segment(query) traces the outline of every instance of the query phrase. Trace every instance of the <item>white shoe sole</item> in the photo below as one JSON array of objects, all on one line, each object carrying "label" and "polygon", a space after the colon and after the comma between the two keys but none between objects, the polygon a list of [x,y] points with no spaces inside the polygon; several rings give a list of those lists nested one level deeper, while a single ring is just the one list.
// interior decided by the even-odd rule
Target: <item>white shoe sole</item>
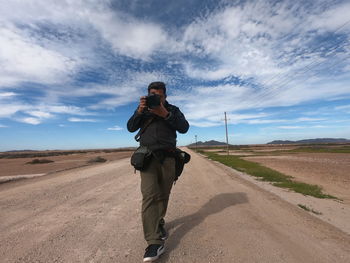
[{"label": "white shoe sole", "polygon": [[168,232],[165,236],[161,237],[162,242],[163,241],[167,240],[169,235],[168,236]]},{"label": "white shoe sole", "polygon": [[163,254],[165,250],[164,246],[158,250],[158,252],[157,256],[153,257],[147,257],[143,259],[143,262],[151,262],[156,260]]}]

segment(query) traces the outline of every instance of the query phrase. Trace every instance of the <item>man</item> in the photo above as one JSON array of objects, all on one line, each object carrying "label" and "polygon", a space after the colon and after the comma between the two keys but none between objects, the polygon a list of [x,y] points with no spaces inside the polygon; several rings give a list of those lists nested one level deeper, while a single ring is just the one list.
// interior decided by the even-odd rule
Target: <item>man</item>
[{"label": "man", "polygon": [[127,123],[127,128],[132,133],[141,128],[140,141],[140,146],[146,146],[152,153],[152,157],[150,162],[146,169],[141,172],[142,212],[142,218],[144,237],[148,244],[144,257],[144,262],[157,260],[164,251],[164,242],[167,237],[167,232],[164,227],[165,222],[164,217],[166,213],[170,193],[175,177],[175,164],[174,151],[176,148],[176,131],[180,133],[186,133],[189,128],[189,124],[178,107],[170,104],[166,101],[166,85],[162,82],[152,82],[148,87],[148,95],[157,94],[160,98],[160,105],[150,108],[147,105],[146,95],[140,98],[139,106]]}]

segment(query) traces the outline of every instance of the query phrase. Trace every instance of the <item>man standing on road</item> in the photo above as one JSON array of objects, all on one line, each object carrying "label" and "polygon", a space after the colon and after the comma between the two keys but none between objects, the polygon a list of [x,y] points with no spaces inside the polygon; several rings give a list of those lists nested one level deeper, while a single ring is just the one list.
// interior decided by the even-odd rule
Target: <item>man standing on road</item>
[{"label": "man standing on road", "polygon": [[[148,97],[144,96],[140,98],[139,106],[127,123],[128,132],[134,132],[141,128],[140,141],[140,146],[146,146],[152,153],[152,158],[146,169],[141,172],[142,212],[142,218],[144,237],[148,244],[144,257],[144,262],[157,260],[164,251],[164,242],[167,238],[168,234],[164,227],[165,222],[164,219],[166,212],[170,193],[175,177],[175,161],[174,154],[176,147],[176,132],[185,133],[189,130],[189,124],[178,107],[170,104],[166,101],[166,85],[162,82],[152,82],[148,87]],[[150,104],[148,98],[150,97],[159,97],[160,103],[155,106]]]}]

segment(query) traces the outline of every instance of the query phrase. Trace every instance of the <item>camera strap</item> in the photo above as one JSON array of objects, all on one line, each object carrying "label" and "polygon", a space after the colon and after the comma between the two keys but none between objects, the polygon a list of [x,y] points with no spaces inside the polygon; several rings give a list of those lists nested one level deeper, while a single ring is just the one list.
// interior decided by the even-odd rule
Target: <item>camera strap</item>
[{"label": "camera strap", "polygon": [[137,142],[139,142],[140,138],[140,137],[144,132],[148,126],[149,126],[154,119],[156,117],[151,117],[151,118],[147,120],[145,124],[134,137]]}]

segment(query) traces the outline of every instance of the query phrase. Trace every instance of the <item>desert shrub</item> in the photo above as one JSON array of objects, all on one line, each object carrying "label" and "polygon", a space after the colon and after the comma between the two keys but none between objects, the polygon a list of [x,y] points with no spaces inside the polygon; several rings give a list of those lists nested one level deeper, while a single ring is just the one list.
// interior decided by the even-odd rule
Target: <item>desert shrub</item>
[{"label": "desert shrub", "polygon": [[28,164],[42,164],[54,162],[54,161],[47,159],[33,159],[32,161],[25,163]]},{"label": "desert shrub", "polygon": [[90,159],[88,162],[89,163],[100,163],[108,161],[106,159],[99,156],[98,157]]}]

